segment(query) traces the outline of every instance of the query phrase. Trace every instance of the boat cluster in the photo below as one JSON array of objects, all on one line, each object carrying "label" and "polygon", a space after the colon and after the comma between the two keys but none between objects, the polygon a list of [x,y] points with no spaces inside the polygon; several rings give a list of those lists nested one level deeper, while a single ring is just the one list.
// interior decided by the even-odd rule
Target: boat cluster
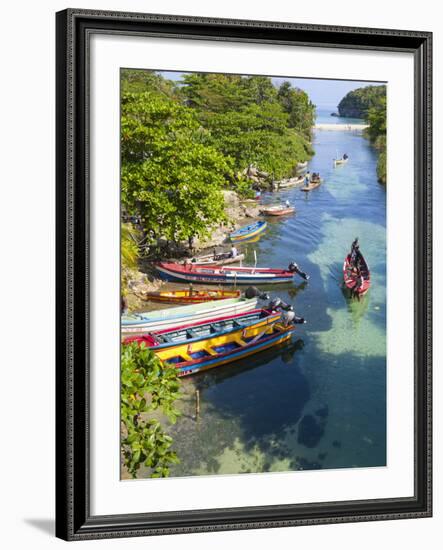
[{"label": "boat cluster", "polygon": [[[248,267],[231,265],[242,261],[245,255],[236,253],[235,242],[246,240],[248,235],[255,235],[265,230],[267,222],[256,222],[231,234],[234,252],[203,256],[182,262],[159,262],[154,265],[163,279],[187,284],[186,288],[170,291],[147,292],[143,298],[154,302],[181,304],[177,307],[141,313],[122,313],[122,332],[125,343],[136,342],[151,348],[161,361],[176,366],[180,377],[236,361],[270,348],[289,340],[296,324],[305,323],[304,319],[296,316],[292,305],[284,303],[280,298],[269,299],[269,295],[259,290],[256,285],[287,283],[296,275],[307,281],[310,277],[294,262],[290,263],[287,269]],[[194,284],[231,285],[234,289],[195,289]],[[243,293],[236,288],[242,284],[246,289]]]}]

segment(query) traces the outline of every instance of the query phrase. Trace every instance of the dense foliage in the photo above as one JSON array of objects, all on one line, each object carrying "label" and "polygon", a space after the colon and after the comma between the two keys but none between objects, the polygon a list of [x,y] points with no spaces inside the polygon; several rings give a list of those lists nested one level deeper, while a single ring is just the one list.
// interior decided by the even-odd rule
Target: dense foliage
[{"label": "dense foliage", "polygon": [[132,225],[128,223],[123,223],[121,226],[121,280],[122,293],[124,296],[127,292],[127,285],[130,278],[131,271],[137,269],[139,255],[139,251],[137,243],[137,235]]},{"label": "dense foliage", "polygon": [[378,86],[368,86],[351,91],[340,101],[338,108],[340,116],[361,118],[365,119],[369,126],[366,130],[366,134],[379,153],[377,168],[377,177],[380,182],[386,183],[386,85],[380,85]]},{"label": "dense foliage", "polygon": [[122,433],[121,447],[124,463],[130,475],[135,478],[141,465],[147,467],[151,477],[168,477],[170,465],[179,462],[177,455],[171,448],[173,441],[165,432],[160,419],[163,414],[171,423],[175,422],[180,413],[174,407],[174,402],[179,396],[179,384],[175,367],[161,364],[155,354],[144,346],[139,346],[136,342],[122,346],[121,361],[121,411]]},{"label": "dense foliage", "polygon": [[387,112],[386,95],[380,97],[376,103],[368,110],[367,119],[369,126],[366,131],[369,138],[379,152],[377,171],[378,180],[382,183],[386,183],[386,167],[387,157],[386,146]]},{"label": "dense foliage", "polygon": [[340,102],[338,106],[339,115],[343,117],[367,118],[370,109],[378,104],[381,99],[386,97],[386,85],[380,85],[378,86],[366,86],[349,92]]},{"label": "dense foliage", "polygon": [[314,118],[314,107],[305,93],[284,83],[278,89],[268,77],[192,73],[184,75],[181,82],[172,82],[153,72],[130,70],[121,70],[121,179],[123,207],[128,214],[140,216],[146,233],[144,237],[153,244],[161,237],[174,242],[191,241],[194,236],[206,238],[215,226],[226,220],[221,189],[231,188],[246,196],[251,192],[251,182],[246,179],[244,173],[249,165],[253,164],[272,179],[291,175],[297,163],[308,159],[313,153],[309,140]]}]

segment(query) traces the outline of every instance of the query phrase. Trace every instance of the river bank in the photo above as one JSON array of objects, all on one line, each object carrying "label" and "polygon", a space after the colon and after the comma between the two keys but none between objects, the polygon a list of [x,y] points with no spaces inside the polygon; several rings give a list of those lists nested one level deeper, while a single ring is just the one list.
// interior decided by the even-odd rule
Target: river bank
[{"label": "river bank", "polygon": [[[231,190],[222,190],[225,207],[224,211],[229,221],[220,225],[213,230],[209,238],[202,240],[195,238],[193,244],[192,255],[201,255],[212,252],[216,248],[229,248],[229,235],[232,231],[250,223],[259,217],[260,211],[257,201],[251,200],[242,200],[236,192]],[[146,301],[141,297],[146,293],[166,288],[167,282],[160,278],[150,259],[140,259],[139,264],[139,269],[131,272],[126,297],[129,310],[135,310],[146,309]],[[183,242],[169,247],[170,253],[163,259],[171,261],[179,261],[191,255],[188,243]]]}]

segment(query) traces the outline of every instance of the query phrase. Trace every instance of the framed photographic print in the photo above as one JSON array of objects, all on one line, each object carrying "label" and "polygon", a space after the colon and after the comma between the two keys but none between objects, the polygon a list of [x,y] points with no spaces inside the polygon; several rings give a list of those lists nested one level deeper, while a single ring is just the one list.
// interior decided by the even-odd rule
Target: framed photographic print
[{"label": "framed photographic print", "polygon": [[57,522],[57,536],[68,540],[426,517],[432,510],[431,471],[431,33],[69,9],[57,14]]}]

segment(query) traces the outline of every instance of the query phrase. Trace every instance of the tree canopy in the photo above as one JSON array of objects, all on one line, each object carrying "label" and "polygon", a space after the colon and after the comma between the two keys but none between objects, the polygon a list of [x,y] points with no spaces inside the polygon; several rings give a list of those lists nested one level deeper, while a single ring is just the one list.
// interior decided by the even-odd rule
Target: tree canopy
[{"label": "tree canopy", "polygon": [[340,102],[338,106],[339,115],[343,117],[367,118],[369,110],[373,107],[376,106],[381,99],[386,97],[386,85],[379,85],[375,86],[371,85],[356,89],[349,92]]},{"label": "tree canopy", "polygon": [[173,82],[151,71],[121,70],[121,171],[122,203],[127,213],[140,215],[144,226],[153,242],[160,237],[174,242],[207,237],[214,226],[225,220],[222,188],[234,188],[246,194],[249,188],[242,173],[252,163],[275,179],[290,176],[297,163],[309,159],[313,153],[310,143],[311,128],[314,121],[314,107],[305,93],[284,83],[278,89],[269,77],[197,73],[183,75],[181,82]]}]

